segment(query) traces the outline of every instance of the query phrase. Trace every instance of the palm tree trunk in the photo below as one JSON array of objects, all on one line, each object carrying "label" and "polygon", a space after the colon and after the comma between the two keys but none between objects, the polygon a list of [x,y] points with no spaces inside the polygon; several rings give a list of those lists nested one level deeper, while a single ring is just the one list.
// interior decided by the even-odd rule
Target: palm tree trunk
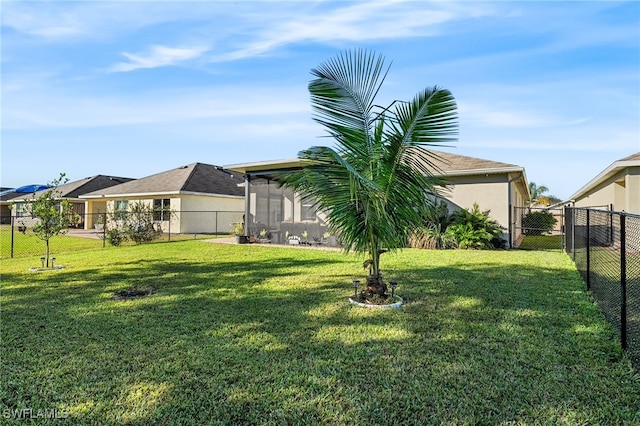
[{"label": "palm tree trunk", "polygon": [[375,239],[376,238],[370,238],[370,250],[369,254],[371,259],[371,273],[367,278],[367,282],[365,290],[365,295],[370,296],[376,295],[383,296],[386,294],[388,289],[382,278],[380,271],[380,258],[381,252],[379,245]]}]

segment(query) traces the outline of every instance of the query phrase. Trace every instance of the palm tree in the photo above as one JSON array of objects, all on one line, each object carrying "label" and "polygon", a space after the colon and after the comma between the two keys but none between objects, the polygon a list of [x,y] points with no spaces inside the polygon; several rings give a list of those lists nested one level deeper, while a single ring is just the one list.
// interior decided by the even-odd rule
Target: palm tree
[{"label": "palm tree", "polygon": [[429,197],[443,181],[433,176],[435,155],[423,147],[454,141],[457,133],[457,109],[454,97],[449,91],[437,87],[427,88],[420,92],[409,102],[396,101],[384,109],[375,105],[374,100],[389,70],[382,56],[365,50],[344,52],[310,71],[316,78],[310,82],[309,88],[315,121],[323,125],[335,142],[335,147],[315,146],[299,153],[299,158],[307,165],[299,170],[280,174],[278,178],[283,185],[299,193],[303,199],[311,201],[319,210],[324,211],[331,231],[339,234],[345,250],[368,254],[369,258],[365,263],[371,269],[363,295],[385,295],[387,290],[380,271],[380,255],[387,250],[395,250],[406,246],[408,234],[421,223],[421,219],[428,214]]},{"label": "palm tree", "polygon": [[[550,190],[546,186],[542,185],[538,186],[535,182],[530,182],[528,186],[529,186],[529,190],[531,197],[529,204],[532,205],[544,200],[545,198],[544,194]],[[548,205],[548,199],[546,203]]]}]

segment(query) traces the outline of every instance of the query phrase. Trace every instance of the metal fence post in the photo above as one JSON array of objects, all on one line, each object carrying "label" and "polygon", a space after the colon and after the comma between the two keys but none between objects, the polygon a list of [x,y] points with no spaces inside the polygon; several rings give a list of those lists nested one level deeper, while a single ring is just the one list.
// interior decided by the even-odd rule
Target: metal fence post
[{"label": "metal fence post", "polygon": [[609,242],[608,240],[609,245],[613,246],[614,244],[614,219],[613,204],[610,205],[609,216]]},{"label": "metal fence post", "polygon": [[623,351],[627,349],[627,294],[626,271],[627,267],[626,250],[626,218],[625,214],[620,214],[620,224],[621,232],[620,236],[621,252],[620,264],[621,282],[621,343]]},{"label": "metal fence post", "polygon": [[575,263],[575,255],[576,249],[575,251],[576,246],[575,242],[576,232],[576,221],[577,221],[575,208],[573,207],[569,210],[571,210],[571,216],[572,220],[571,227],[571,234],[572,244],[571,249],[572,259]]},{"label": "metal fence post", "polygon": [[14,256],[14,224],[15,218],[12,214],[11,217],[11,240],[10,253],[10,257],[13,258]]},{"label": "metal fence post", "polygon": [[591,290],[590,281],[590,238],[591,240],[590,231],[590,210],[586,208],[586,280],[587,290]]}]

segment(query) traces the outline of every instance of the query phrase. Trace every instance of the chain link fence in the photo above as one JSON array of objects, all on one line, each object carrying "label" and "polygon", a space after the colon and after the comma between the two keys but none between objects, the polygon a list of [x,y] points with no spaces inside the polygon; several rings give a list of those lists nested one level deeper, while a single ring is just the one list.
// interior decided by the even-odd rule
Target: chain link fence
[{"label": "chain link fence", "polygon": [[563,237],[565,221],[563,208],[521,207],[517,207],[513,209],[515,213],[516,234],[521,236],[518,242],[517,247],[521,249],[536,250],[556,250],[561,251],[563,248]]},{"label": "chain link fence", "polygon": [[[191,239],[201,239],[230,236],[232,225],[243,222],[244,211],[154,211],[142,215],[129,212],[84,214],[79,228],[69,227],[63,235],[51,237],[51,253],[56,253],[104,247],[118,243],[123,246],[144,242],[164,242]],[[9,224],[0,225],[0,258],[24,257],[42,255],[45,249],[45,244],[33,231],[33,226],[37,220],[31,217],[19,216],[12,216]]]},{"label": "chain link fence", "polygon": [[582,208],[569,208],[565,210],[566,224],[565,246],[567,252],[573,259],[589,290],[591,291],[603,314],[616,331],[622,346],[627,352],[635,368],[640,371],[640,216],[626,213]]}]

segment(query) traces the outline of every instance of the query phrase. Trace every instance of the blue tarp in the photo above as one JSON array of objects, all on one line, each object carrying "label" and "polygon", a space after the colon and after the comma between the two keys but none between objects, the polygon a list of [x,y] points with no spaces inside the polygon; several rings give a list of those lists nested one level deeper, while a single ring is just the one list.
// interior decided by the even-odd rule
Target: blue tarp
[{"label": "blue tarp", "polygon": [[15,189],[14,192],[21,193],[32,193],[48,189],[50,187],[46,185],[37,184],[33,184],[31,185],[26,185]]}]

